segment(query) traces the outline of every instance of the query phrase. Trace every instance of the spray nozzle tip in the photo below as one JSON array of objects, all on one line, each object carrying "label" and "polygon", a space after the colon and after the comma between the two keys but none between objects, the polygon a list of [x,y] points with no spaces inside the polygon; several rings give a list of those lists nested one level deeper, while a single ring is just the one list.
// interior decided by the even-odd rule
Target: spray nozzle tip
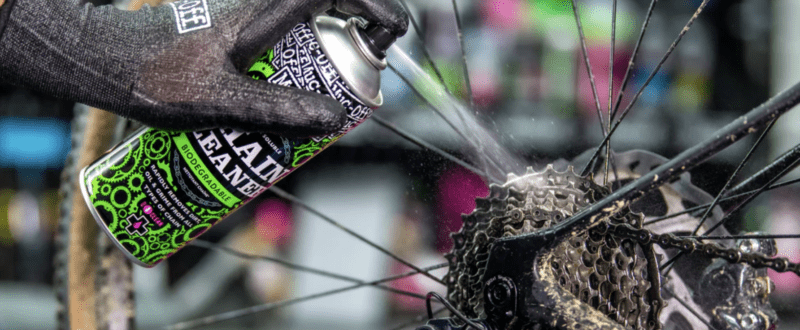
[{"label": "spray nozzle tip", "polygon": [[386,56],[385,52],[395,41],[397,38],[391,31],[379,24],[371,24],[365,29],[360,31],[361,34],[366,43],[375,56],[382,59]]}]

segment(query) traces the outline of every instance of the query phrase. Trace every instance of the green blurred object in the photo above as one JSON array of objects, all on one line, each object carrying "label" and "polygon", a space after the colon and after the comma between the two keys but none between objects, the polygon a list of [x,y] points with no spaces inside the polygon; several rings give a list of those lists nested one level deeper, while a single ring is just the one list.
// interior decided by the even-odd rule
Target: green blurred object
[{"label": "green blurred object", "polygon": [[695,113],[700,112],[706,108],[707,104],[710,99],[713,86],[710,77],[704,74],[699,74],[694,72],[686,71],[678,74],[673,84],[670,98],[676,109],[685,112]]},{"label": "green blurred object", "polygon": [[771,214],[769,206],[763,205],[754,205],[756,206],[749,207],[742,217],[743,218],[742,225],[745,226],[741,229],[746,232],[755,232],[762,231],[769,228],[764,228],[762,225],[762,219],[769,219]]},{"label": "green blurred object", "polygon": [[[466,97],[465,90],[465,86],[462,74],[462,70],[460,64],[457,62],[445,60],[434,60],[436,67],[441,74],[444,81],[444,85],[451,94],[460,99],[464,99]],[[423,66],[423,68],[427,74],[429,74],[431,78],[438,82],[438,79],[430,62],[426,62]],[[424,93],[432,89],[424,85],[425,82],[416,81],[414,83],[418,89]],[[430,97],[434,95],[424,95],[428,100],[435,99]]]},{"label": "green blurred object", "polygon": [[[528,0],[527,5],[528,16],[532,20],[525,25],[533,29],[540,35],[545,36],[554,30],[558,30],[562,27],[569,26],[577,39],[577,34],[571,0]],[[612,14],[610,9],[612,1],[595,1],[587,3],[576,2],[588,45],[600,43],[607,44],[610,40]],[[616,39],[618,43],[630,41],[634,34],[638,19],[632,15],[627,5],[627,1],[618,1],[617,13]]]},{"label": "green blurred object", "polygon": [[553,16],[568,15],[572,15],[571,0],[527,0],[528,5],[532,7],[535,19],[539,21],[544,21]]},{"label": "green blurred object", "polygon": [[4,189],[0,191],[0,245],[5,246],[10,246],[14,243],[14,239],[11,233],[10,229],[8,213],[9,213],[9,204],[15,193],[12,189]]},{"label": "green blurred object", "polygon": [[560,118],[568,119],[576,117],[576,110],[574,99],[577,92],[577,87],[575,82],[576,70],[574,52],[570,51],[565,51],[553,48],[545,52],[542,65],[544,69],[544,76],[546,83],[543,89],[544,90],[545,100],[554,115]]}]

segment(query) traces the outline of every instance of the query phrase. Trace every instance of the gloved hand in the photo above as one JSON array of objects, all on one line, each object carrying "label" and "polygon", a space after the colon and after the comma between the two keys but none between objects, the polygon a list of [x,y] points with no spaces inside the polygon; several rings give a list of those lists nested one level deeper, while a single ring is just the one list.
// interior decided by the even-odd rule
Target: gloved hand
[{"label": "gloved hand", "polygon": [[299,137],[320,135],[337,130],[345,123],[344,110],[334,99],[315,93],[254,80],[244,74],[257,57],[280,40],[299,22],[308,21],[313,13],[335,6],[337,10],[362,17],[384,26],[399,37],[407,31],[407,14],[396,0],[183,0],[175,4],[124,12],[109,6],[78,5],[75,0],[8,0],[0,10],[0,81],[20,85],[58,97],[85,103],[140,121],[149,126],[176,129],[192,129],[227,127]]}]

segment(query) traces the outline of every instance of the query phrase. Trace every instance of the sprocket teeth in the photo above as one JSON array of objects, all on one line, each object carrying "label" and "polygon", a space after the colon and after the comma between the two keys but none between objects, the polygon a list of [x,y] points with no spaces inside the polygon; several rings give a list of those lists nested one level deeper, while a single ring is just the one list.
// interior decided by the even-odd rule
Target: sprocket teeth
[{"label": "sprocket teeth", "polygon": [[505,200],[497,198],[494,198],[490,200],[490,211],[492,215],[503,214],[505,214],[507,202]]},{"label": "sprocket teeth", "polygon": [[535,226],[532,225],[530,221],[524,221],[523,224],[522,229],[522,233],[531,233],[535,231],[536,230]]},{"label": "sprocket teeth", "polygon": [[503,194],[504,190],[502,186],[495,184],[491,184],[490,186],[490,190],[489,197],[501,197]]},{"label": "sprocket teeth", "polygon": [[545,200],[543,204],[542,203],[543,208],[549,211],[555,210],[556,206],[556,201],[554,196],[550,194],[548,194],[545,198]]},{"label": "sprocket teeth", "polygon": [[513,198],[519,201],[524,201],[526,198],[526,194],[517,190],[512,187],[509,187],[508,191],[510,199],[511,198]]},{"label": "sprocket teeth", "polygon": [[[463,226],[453,238],[455,244],[451,252],[456,265],[451,267],[448,273],[448,296],[453,304],[470,318],[480,317],[483,310],[483,286],[482,278],[493,242],[502,237],[510,237],[538,231],[565,220],[596,199],[607,195],[608,190],[590,181],[591,176],[580,177],[572,166],[567,166],[565,171],[559,172],[551,164],[539,173],[529,166],[524,175],[508,174],[508,181],[502,185],[492,184],[487,198],[476,198],[476,209],[468,215],[462,216]],[[595,269],[585,264],[577,245],[586,250],[585,244],[604,244],[608,239],[590,243],[588,233],[582,233],[570,240],[562,252],[573,251],[568,259],[579,266],[562,264],[560,268],[561,276],[579,271],[585,277],[591,276]],[[592,289],[592,294],[599,298],[594,302],[604,304],[607,312],[617,315],[616,305]],[[588,279],[578,287],[571,283],[567,290],[582,294],[590,289]],[[642,322],[635,321],[637,316],[624,313],[615,318],[622,324],[629,320],[631,325]],[[602,258],[596,248],[598,256],[590,259],[593,264],[598,262],[615,263]],[[621,219],[629,219],[637,217],[626,210],[621,213]],[[645,303],[636,307],[640,315],[650,307]],[[641,267],[642,260],[633,260],[633,268]],[[619,280],[621,274],[617,273],[614,278]],[[607,271],[605,279],[611,278]]]},{"label": "sprocket teeth", "polygon": [[577,208],[575,203],[567,203],[563,208],[568,211],[568,212],[573,214],[577,213],[578,208]]},{"label": "sprocket teeth", "polygon": [[462,220],[464,228],[468,229],[474,227],[474,226],[478,221],[475,214],[474,213],[472,214],[462,215]]},{"label": "sprocket teeth", "polygon": [[490,209],[491,205],[491,201],[487,199],[483,199],[479,198],[475,200],[476,204],[476,208],[480,210],[488,211]]},{"label": "sprocket teeth", "polygon": [[519,179],[519,178],[520,177],[513,173],[509,173],[507,176],[507,181],[513,181]]},{"label": "sprocket teeth", "polygon": [[565,199],[568,203],[575,204],[576,202],[576,196],[574,195],[570,195],[565,198]]},{"label": "sprocket teeth", "polygon": [[452,238],[455,244],[459,246],[463,246],[464,242],[464,238],[463,234],[459,232],[454,232],[456,233],[451,233],[450,237]]}]

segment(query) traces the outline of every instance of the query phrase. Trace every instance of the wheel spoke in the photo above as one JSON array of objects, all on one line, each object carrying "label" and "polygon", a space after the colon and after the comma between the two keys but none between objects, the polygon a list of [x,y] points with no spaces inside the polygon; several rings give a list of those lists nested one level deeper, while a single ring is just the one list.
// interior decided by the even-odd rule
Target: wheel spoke
[{"label": "wheel spoke", "polygon": [[472,92],[471,84],[466,55],[466,51],[464,41],[463,31],[463,27],[461,19],[456,0],[452,0],[452,5],[456,21],[457,34],[460,44],[462,59],[462,66],[465,84],[466,91],[468,100],[471,108],[475,107],[473,91]]},{"label": "wheel spoke", "polygon": [[426,297],[426,305],[427,313],[432,320],[434,314],[433,313],[431,305],[431,301],[434,299],[439,301],[447,309],[448,309],[455,318],[471,327],[476,330],[485,330],[483,326],[474,322],[468,318],[460,311],[454,306],[446,299],[439,294],[435,292],[429,292]]},{"label": "wheel spoke", "polygon": [[[400,78],[412,91],[416,96],[420,99],[441,118],[465,141],[480,155],[482,160],[489,162],[492,167],[500,174],[504,173],[501,166],[495,162],[495,160],[487,155],[483,151],[483,147],[477,144],[474,140],[469,138],[466,134],[451,121],[447,117],[442,111],[426,98],[422,94],[412,82],[409,79],[399,72],[391,63],[387,66],[400,77]],[[462,123],[466,123],[460,112],[455,111]],[[504,182],[501,178],[493,175],[492,177],[493,181]]]},{"label": "wheel spoke", "polygon": [[353,285],[306,296],[270,303],[263,304],[213,315],[193,320],[182,322],[165,327],[165,329],[176,330],[191,329],[245,316],[257,313],[269,311],[300,303],[311,300],[346,292],[354,290],[362,287],[375,285],[397,280],[438,269],[445,268],[449,264],[441,264],[425,268],[420,271],[413,271],[374,281],[361,283]]},{"label": "wheel spoke", "polygon": [[[653,219],[648,221],[643,224],[645,226],[651,225],[662,222],[669,219],[685,214],[707,209],[712,204],[711,203],[700,205],[685,210],[664,216]],[[720,202],[735,201],[739,200],[739,199],[756,193],[760,190],[754,190],[727,197],[720,200]],[[772,185],[765,190],[767,191],[775,189],[800,182],[800,179],[795,179],[789,181]]]},{"label": "wheel spoke", "polygon": [[609,115],[609,124],[613,121],[621,103],[626,88],[630,78],[632,75],[632,70],[642,42],[656,4],[659,0],[652,0],[647,12],[638,38],[633,50],[632,56],[629,62],[622,82],[620,86],[614,106]]},{"label": "wheel spoke", "polygon": [[597,90],[593,73],[588,56],[585,37],[578,9],[573,0],[571,0],[571,4],[578,31],[584,63],[587,69],[587,73],[589,77],[596,110],[599,120],[602,133],[604,137],[607,135],[604,118],[603,118]]},{"label": "wheel spoke", "polygon": [[[575,232],[581,232],[595,225],[600,221],[609,217],[665,183],[693,168],[744,137],[756,131],[752,129],[762,127],[792,108],[800,102],[800,82],[750,111],[746,114],[713,133],[711,137],[681,153],[671,160],[659,166],[584,209],[566,220],[541,233],[535,233],[497,240],[524,240],[528,238],[544,239],[549,242],[560,242],[568,237],[572,237]],[[773,183],[777,177],[767,184],[762,190]]]},{"label": "wheel spoke", "polygon": [[[397,135],[422,148],[432,151],[449,160],[452,161],[489,181],[493,180],[487,173],[462,160],[431,144],[426,142],[423,140],[387,121],[379,116],[373,115],[371,118],[379,125],[393,132]],[[494,181],[498,184],[502,182]]]},{"label": "wheel spoke", "polygon": [[403,264],[433,280],[443,285],[447,285],[442,280],[422,269],[408,262],[391,252],[363,236],[344,226],[330,217],[327,216],[296,197],[281,189],[275,186],[273,186],[268,189],[280,197],[290,201],[316,215],[325,221],[379,251],[397,261]]},{"label": "wheel spoke", "polygon": [[[414,16],[411,13],[411,11],[407,4],[406,0],[401,0],[400,2],[403,7],[408,14],[409,20],[413,27],[416,35],[421,44],[421,51],[425,59],[430,63],[435,75],[440,82],[444,85],[445,81],[441,72],[434,61],[427,48],[427,44],[423,32]],[[448,92],[450,91],[445,88]]]},{"label": "wheel spoke", "polygon": [[682,299],[677,295],[673,293],[670,289],[666,287],[662,287],[665,291],[669,292],[681,305],[691,313],[698,319],[706,325],[709,329],[716,330],[717,328],[712,326],[712,325],[705,320],[695,309],[690,306]]},{"label": "wheel spoke", "polygon": [[681,237],[694,239],[701,240],[719,240],[742,239],[800,239],[800,234],[748,234],[746,235],[730,235],[708,236],[681,236]]},{"label": "wheel spoke", "polygon": [[644,91],[674,50],[707,5],[710,0],[703,0],[703,1],[690,19],[670,46],[667,51],[662,57],[654,70],[650,74],[643,85],[639,89],[632,99],[620,115],[620,118],[616,120],[612,128],[605,137],[605,139],[599,144],[589,162],[582,173],[584,176],[587,173],[589,166],[599,154],[603,147],[608,141],[635,104]]},{"label": "wheel spoke", "polygon": [[[413,16],[409,14],[409,19],[416,32],[418,38],[422,45],[421,49],[423,56],[431,65],[435,75],[444,88],[443,89],[448,95],[453,96],[452,92],[445,86],[445,81],[441,72],[427,49],[427,44],[421,29],[417,21]],[[468,72],[466,64],[466,57],[463,46],[463,37],[460,37],[460,39],[462,50],[462,58],[464,62],[464,75],[468,78],[465,78],[471,106],[474,108],[474,103],[471,91],[471,84],[468,77]],[[414,88],[405,77],[402,77],[397,70],[393,68],[393,71],[401,77],[401,79],[413,89]],[[482,160],[491,162],[493,167],[500,167],[489,157],[484,157]],[[461,31],[460,17],[456,9],[457,26],[459,31]],[[406,11],[410,13],[410,10],[405,0],[401,0],[401,5],[403,5]],[[456,114],[463,123],[467,123],[460,112],[456,112]],[[471,143],[475,149],[482,150],[479,146],[474,145],[474,143]],[[459,132],[459,135],[465,138],[463,132]],[[418,92],[416,92],[417,96],[424,99]],[[504,171],[501,170],[499,174],[504,175]],[[443,115],[439,112],[438,114],[443,117]],[[497,177],[492,179],[496,181]],[[452,123],[448,123],[452,127]],[[430,103],[427,104],[431,107]]]},{"label": "wheel spoke", "polygon": [[648,77],[643,85],[639,89],[632,99],[628,104],[621,114],[618,122],[622,120],[634,105],[649,84],[669,57],[673,52],[684,36],[690,29],[693,24],[697,19],[710,0],[703,0],[703,1],[690,19],[670,46],[667,51],[662,57],[655,68]]},{"label": "wheel spoke", "polygon": [[719,201],[721,197],[725,195],[727,191],[734,179],[753,154],[768,133],[775,124],[776,120],[772,120],[767,127],[762,133],[731,175],[730,176],[725,184],[701,218],[698,224],[692,232],[692,235],[695,235],[707,220],[712,211]]},{"label": "wheel spoke", "polygon": [[[435,75],[444,88],[443,89],[448,95],[453,96],[452,92],[445,86],[445,81],[440,70],[434,61],[427,48],[427,44],[421,29],[416,19],[410,14],[409,19],[416,32],[418,38],[422,45],[421,49],[423,56],[431,65]],[[463,35],[460,39],[462,50],[462,57],[464,64],[463,68],[470,100],[470,104],[474,109],[474,103],[471,91],[472,91],[466,63],[466,56],[464,52],[463,41]],[[506,171],[499,170],[500,166],[490,157],[487,156],[480,159],[484,162],[490,162],[493,167],[497,168],[503,177]],[[395,68],[391,69],[407,84],[413,89],[416,89],[409,82],[407,78],[403,77]],[[461,31],[460,17],[456,9],[454,9],[456,13],[457,25],[458,30]],[[480,152],[479,153],[484,154],[481,146],[476,145],[470,141],[471,146]],[[466,121],[460,112],[456,112],[457,116],[466,127]],[[401,0],[401,5],[403,5],[406,11],[410,13],[410,10],[405,0]],[[443,115],[440,111],[436,112],[446,120],[451,127],[455,128]],[[459,129],[457,131],[461,136],[469,141]],[[418,97],[424,99],[419,93],[415,91]],[[493,181],[498,182],[496,178],[492,178]],[[430,106],[433,107],[429,102],[425,102]]]},{"label": "wheel spoke", "polygon": [[683,252],[679,252],[678,255],[677,255],[670,259],[659,267],[659,269],[662,273],[663,278],[664,277],[668,277],[673,267],[671,267],[679,256],[681,256]]},{"label": "wheel spoke", "polygon": [[[704,232],[701,236],[705,236],[717,229],[729,220],[733,214],[743,206],[747,204],[759,195],[765,191],[776,181],[784,175],[788,173],[793,167],[789,167],[773,178],[766,184],[755,192],[751,194],[737,204],[732,208],[726,212],[722,219],[713,226]],[[665,263],[661,268],[663,270],[674,263],[678,259],[686,254],[682,251],[676,255]],[[669,273],[672,268],[666,269],[665,273]],[[800,160],[796,160],[794,164],[800,163]]]},{"label": "wheel spoke", "polygon": [[[766,182],[780,173],[784,172],[787,168],[791,168],[792,164],[796,164],[796,160],[800,158],[800,143],[793,148],[783,154],[755,174],[750,177],[731,189],[728,194],[730,195],[739,194],[745,191],[756,190],[762,186]],[[768,190],[774,189],[771,185]],[[788,183],[781,183],[781,186]],[[727,208],[728,204],[723,207]]]},{"label": "wheel spoke", "polygon": [[[732,214],[733,214],[743,206],[751,202],[754,198],[758,196],[769,188],[773,183],[786,174],[791,170],[787,168],[787,169],[775,177],[762,187],[754,193],[750,195],[741,201],[728,211],[723,218],[723,219],[702,234],[703,236],[707,235],[723,225],[726,221],[730,219]],[[794,164],[800,164],[800,160],[796,160]]]},{"label": "wheel spoke", "polygon": [[[611,41],[610,43],[609,60],[609,78],[608,83],[609,87],[608,96],[608,109],[609,119],[607,124],[608,126],[606,132],[611,129],[611,119],[610,115],[612,110],[613,103],[614,69],[615,49],[616,29],[617,0],[613,0],[612,7]],[[608,184],[609,168],[609,163],[611,159],[610,151],[611,149],[610,140],[606,142],[606,160],[605,165],[604,186]],[[618,178],[615,170],[615,179]],[[601,117],[601,125],[602,123],[602,115]]]},{"label": "wheel spoke", "polygon": [[[235,250],[229,247],[220,245],[204,240],[195,240],[189,245],[225,253],[241,258],[252,260],[260,260],[272,262],[293,270],[309,273],[353,283],[365,283],[362,280],[355,278],[322,270],[295,264],[287,261],[272,257],[251,254]],[[425,300],[426,296],[419,294],[384,286],[385,285],[372,285],[375,287],[382,290],[399,294]]]},{"label": "wheel spoke", "polygon": [[[612,109],[613,103],[613,93],[614,69],[615,51],[616,29],[617,1],[618,0],[613,0],[612,7],[612,13],[611,36],[609,58],[609,81],[608,104],[608,113],[610,116]],[[608,125],[608,129],[610,130],[611,121],[609,118]]]}]

